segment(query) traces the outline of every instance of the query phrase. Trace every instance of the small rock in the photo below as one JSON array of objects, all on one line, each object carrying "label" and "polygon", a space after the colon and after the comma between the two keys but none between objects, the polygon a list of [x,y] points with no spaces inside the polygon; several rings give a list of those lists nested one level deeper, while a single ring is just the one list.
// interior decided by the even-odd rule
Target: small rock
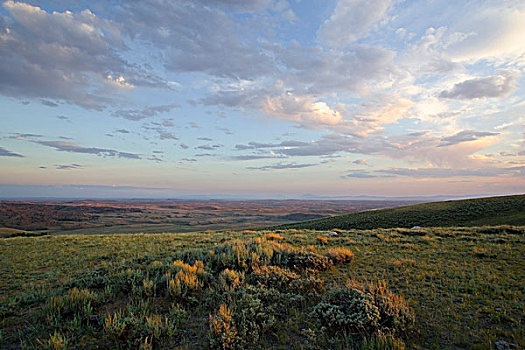
[{"label": "small rock", "polygon": [[423,228],[419,226],[418,226],[414,226],[410,229],[414,230],[418,230]]},{"label": "small rock", "polygon": [[510,349],[510,344],[507,342],[503,340],[499,340],[494,343],[496,350],[505,350]]},{"label": "small rock", "polygon": [[338,236],[338,233],[334,231],[332,231],[328,234],[331,236]]}]

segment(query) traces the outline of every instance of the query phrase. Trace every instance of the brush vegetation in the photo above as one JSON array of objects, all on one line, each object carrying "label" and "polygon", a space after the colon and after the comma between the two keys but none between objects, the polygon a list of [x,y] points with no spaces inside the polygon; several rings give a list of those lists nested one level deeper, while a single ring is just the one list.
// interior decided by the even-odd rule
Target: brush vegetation
[{"label": "brush vegetation", "polygon": [[496,343],[516,348],[525,348],[524,314],[523,309],[525,273],[523,267],[525,227],[497,226],[496,227],[350,230],[338,230],[337,235],[324,239],[328,231],[298,230],[205,232],[188,234],[162,234],[18,237],[0,239],[0,348],[5,349],[175,349],[393,349],[494,348]]},{"label": "brush vegetation", "polygon": [[518,195],[451,201],[429,203],[397,207],[388,209],[381,209],[343,215],[291,224],[287,224],[276,227],[276,229],[307,229],[328,230],[336,228],[343,229],[364,229],[362,230],[381,228],[410,228],[414,226],[427,227],[436,227],[459,226],[465,227],[491,225],[525,225],[525,195]]}]

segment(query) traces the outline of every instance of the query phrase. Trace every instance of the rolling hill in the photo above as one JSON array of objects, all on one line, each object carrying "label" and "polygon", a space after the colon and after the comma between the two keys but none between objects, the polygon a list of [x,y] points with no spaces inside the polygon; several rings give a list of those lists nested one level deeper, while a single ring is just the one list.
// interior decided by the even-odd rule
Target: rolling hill
[{"label": "rolling hill", "polygon": [[447,226],[472,226],[495,225],[525,225],[525,195],[515,195],[462,200],[428,203],[354,213],[296,223],[277,226],[278,229],[310,229],[327,230],[335,228],[342,229],[363,229],[392,228],[396,227],[405,228],[416,226],[428,227]]}]

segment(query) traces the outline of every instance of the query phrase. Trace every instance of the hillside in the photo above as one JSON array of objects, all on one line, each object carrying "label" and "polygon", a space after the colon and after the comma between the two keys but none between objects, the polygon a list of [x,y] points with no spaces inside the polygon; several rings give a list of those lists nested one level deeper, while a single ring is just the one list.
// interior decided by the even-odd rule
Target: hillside
[{"label": "hillside", "polygon": [[276,228],[313,229],[323,230],[336,228],[343,229],[363,229],[392,228],[396,227],[407,228],[415,226],[428,227],[464,226],[503,225],[525,225],[525,195],[517,195],[513,196],[507,196],[451,201],[428,203],[354,213],[291,224],[280,225]]},{"label": "hillside", "polygon": [[0,238],[0,349],[11,349],[345,349],[496,349],[496,343],[510,349],[525,348],[523,301],[525,274],[522,261],[525,251],[525,227],[496,226],[492,227],[353,230],[340,230],[338,236],[330,237],[327,231],[313,232],[309,230],[241,231],[159,234],[71,235]]}]

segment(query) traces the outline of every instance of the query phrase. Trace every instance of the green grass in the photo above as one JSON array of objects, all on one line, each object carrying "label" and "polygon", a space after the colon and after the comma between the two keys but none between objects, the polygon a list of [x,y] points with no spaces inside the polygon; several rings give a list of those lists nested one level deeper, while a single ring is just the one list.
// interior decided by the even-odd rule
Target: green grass
[{"label": "green grass", "polygon": [[[517,348],[525,348],[524,308],[525,272],[523,268],[525,226],[467,227],[408,229],[340,230],[338,236],[321,239],[327,231],[299,230],[209,232],[205,233],[21,237],[0,239],[0,349],[71,348],[172,349],[224,348],[321,349],[364,348],[369,349],[388,348],[431,349],[459,348],[490,349],[501,339]],[[413,310],[416,319],[414,327],[402,322],[390,327],[367,324],[354,329],[351,312],[371,304],[351,304],[358,309],[337,307],[348,304],[349,296],[339,300],[338,295],[368,295],[364,300],[387,300],[391,310],[398,310],[400,317],[409,316],[407,306]],[[343,312],[335,323],[324,317],[338,310]],[[383,280],[391,292],[404,297],[407,303],[383,290]],[[339,259],[333,252],[347,252]],[[370,299],[370,295],[378,295],[380,299]],[[201,269],[195,259],[203,262]]]},{"label": "green grass", "polygon": [[36,236],[40,236],[45,235],[44,233],[27,231],[10,228],[0,227],[0,238],[7,238],[23,236],[27,237]]},{"label": "green grass", "polygon": [[431,227],[463,226],[504,225],[525,225],[525,195],[518,195],[514,196],[506,196],[464,200],[429,203],[355,213],[291,224],[274,227],[278,229],[310,229],[327,230],[335,228],[344,229],[368,229],[401,227],[402,228],[410,228],[414,226]]}]

